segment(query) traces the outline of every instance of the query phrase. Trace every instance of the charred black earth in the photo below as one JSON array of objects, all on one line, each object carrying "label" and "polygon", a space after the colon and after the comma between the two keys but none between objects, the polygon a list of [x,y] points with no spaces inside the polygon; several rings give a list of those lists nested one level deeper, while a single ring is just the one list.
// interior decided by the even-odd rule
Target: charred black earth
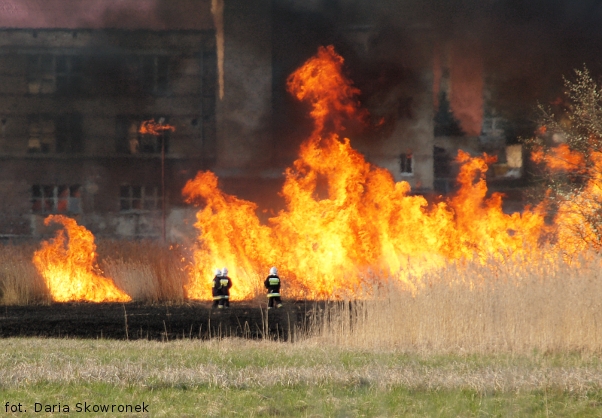
[{"label": "charred black earth", "polygon": [[265,305],[232,303],[230,309],[213,309],[210,303],[196,303],[177,305],[158,304],[154,305],[131,303],[56,303],[48,305],[0,306],[0,337],[28,337],[114,339],[142,339],[166,341],[187,338],[239,337],[257,339],[265,338],[286,340],[295,335],[296,330],[307,329],[323,309],[323,303],[298,301],[286,303],[281,309],[266,310]]}]

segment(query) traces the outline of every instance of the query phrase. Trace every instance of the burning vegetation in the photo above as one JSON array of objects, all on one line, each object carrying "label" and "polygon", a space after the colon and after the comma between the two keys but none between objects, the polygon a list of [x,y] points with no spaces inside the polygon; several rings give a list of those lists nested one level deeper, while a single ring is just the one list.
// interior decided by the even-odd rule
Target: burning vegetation
[{"label": "burning vegetation", "polygon": [[542,172],[548,194],[548,199],[556,212],[556,219],[558,246],[567,254],[574,255],[590,248],[600,251],[602,247],[602,92],[587,69],[575,71],[577,78],[573,81],[565,79],[566,101],[560,100],[555,105],[561,105],[560,109],[540,107],[543,117],[541,128],[537,130],[536,135],[530,142],[534,149],[532,160],[542,166]]},{"label": "burning vegetation", "polygon": [[34,253],[33,262],[45,281],[53,301],[58,302],[78,301],[101,302],[130,302],[132,298],[116,287],[112,279],[101,276],[96,266],[96,247],[94,243],[94,236],[85,227],[78,225],[75,220],[59,215],[52,215],[45,219],[45,224],[56,223],[63,225],[64,229],[58,230],[55,238],[48,242],[43,242],[41,248]]},{"label": "burning vegetation", "polygon": [[[415,289],[420,284],[410,277],[410,267],[414,275],[441,266],[452,260],[476,256],[483,260],[492,254],[508,257],[535,249],[541,232],[545,228],[543,207],[509,215],[502,211],[502,196],[498,194],[486,198],[487,187],[484,178],[490,158],[486,156],[473,158],[462,152],[457,158],[463,165],[458,180],[462,187],[455,197],[430,206],[423,196],[411,196],[408,182],[395,182],[388,171],[369,164],[362,155],[351,147],[349,139],[340,136],[344,123],[350,119],[364,117],[356,97],[358,92],[342,72],[343,60],[331,47],[319,49],[318,53],[288,78],[288,91],[298,99],[310,105],[314,126],[311,136],[302,144],[298,158],[285,173],[286,180],[281,192],[287,207],[263,226],[255,214],[256,204],[223,193],[217,186],[217,178],[210,172],[200,173],[185,186],[184,193],[190,202],[201,201],[205,207],[198,212],[196,226],[200,232],[199,245],[195,253],[195,265],[186,291],[190,299],[205,299],[209,297],[207,282],[213,269],[222,265],[230,265],[238,284],[232,289],[233,300],[252,297],[267,266],[278,265],[288,283],[288,296],[318,298],[351,296],[374,284],[375,279],[385,277],[397,278],[404,287]],[[326,184],[326,197],[321,197],[320,184]]]},{"label": "burning vegetation", "polygon": [[[560,170],[566,173],[568,188],[552,188],[556,213],[553,222],[548,222],[550,199],[535,207],[528,207],[521,213],[506,214],[502,209],[502,194],[494,193],[488,197],[484,173],[495,159],[486,155],[476,157],[460,152],[456,160],[462,165],[457,180],[461,188],[454,196],[429,204],[423,196],[412,195],[408,182],[395,182],[387,170],[372,165],[341,135],[346,123],[367,120],[357,98],[359,92],[343,74],[343,59],[332,47],[322,48],[287,79],[288,91],[299,100],[308,104],[314,124],[313,131],[300,147],[298,158],[286,172],[281,194],[287,206],[264,225],[256,215],[257,204],[223,193],[213,172],[201,172],[186,184],[183,193],[188,202],[201,205],[195,225],[200,234],[188,271],[188,282],[184,287],[186,298],[194,300],[211,300],[210,283],[214,269],[228,266],[234,279],[231,300],[250,299],[261,293],[263,279],[269,266],[276,265],[284,278],[287,297],[317,299],[375,296],[380,282],[385,278],[397,287],[417,294],[425,283],[421,278],[456,262],[470,260],[482,265],[492,262],[526,264],[547,254],[556,236],[554,251],[573,253],[602,247],[600,219],[602,150],[593,109],[600,109],[600,94],[585,71],[577,84],[567,84],[574,106],[570,125],[557,123],[552,114],[537,133],[535,160],[545,164],[550,173]],[[65,226],[50,243],[45,242],[34,256],[34,263],[44,278],[54,301],[130,301],[130,297],[115,286],[112,280],[101,276],[95,269],[96,255],[93,235],[73,220],[60,216],[50,216],[45,223],[57,222]],[[173,127],[150,121],[144,128],[154,136]],[[562,142],[550,146],[546,138]]]}]

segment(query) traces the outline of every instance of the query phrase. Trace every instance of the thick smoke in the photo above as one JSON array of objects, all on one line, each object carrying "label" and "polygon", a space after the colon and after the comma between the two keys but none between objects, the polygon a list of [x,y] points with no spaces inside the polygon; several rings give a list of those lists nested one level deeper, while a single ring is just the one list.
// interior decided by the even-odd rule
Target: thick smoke
[{"label": "thick smoke", "polygon": [[[351,28],[366,27],[369,33],[365,42],[367,48],[378,48],[378,43],[388,45],[391,60],[402,69],[412,68],[417,56],[404,33],[431,39],[434,51],[438,47],[445,57],[438,57],[451,81],[450,102],[465,131],[470,134],[478,133],[483,112],[495,112],[513,122],[517,135],[530,133],[536,115],[534,110],[538,102],[547,103],[555,100],[563,91],[563,76],[571,77],[573,69],[582,68],[584,63],[596,77],[602,73],[599,54],[602,43],[602,0],[342,0],[302,1],[280,0],[275,3],[286,9],[291,17],[312,15],[322,22],[325,29],[320,40],[339,42],[337,47],[354,71],[370,64],[354,58],[353,51],[346,51],[344,38]],[[359,75],[356,79],[361,88],[362,83],[374,85]],[[435,98],[440,85],[434,85]],[[380,83],[386,88],[391,87],[386,83]]]}]

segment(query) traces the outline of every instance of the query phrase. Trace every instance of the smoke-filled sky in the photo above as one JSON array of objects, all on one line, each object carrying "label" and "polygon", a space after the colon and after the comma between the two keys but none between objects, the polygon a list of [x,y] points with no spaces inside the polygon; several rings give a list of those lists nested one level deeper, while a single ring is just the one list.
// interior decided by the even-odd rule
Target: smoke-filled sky
[{"label": "smoke-filled sky", "polygon": [[[431,39],[441,64],[448,67],[455,85],[450,99],[467,131],[477,130],[483,113],[494,110],[511,119],[523,119],[527,123],[536,116],[533,111],[537,104],[553,101],[562,92],[562,76],[570,77],[572,69],[587,66],[595,76],[602,74],[602,0],[272,0],[274,90],[277,110],[284,94],[285,77],[312,55],[320,45],[334,44],[347,61],[350,75],[365,93],[367,101],[396,84],[413,83],[418,75],[410,69],[416,68],[415,61],[424,60],[424,52],[409,40],[416,35]],[[5,0],[0,5],[0,26],[26,26],[74,27],[181,28],[208,28],[214,24],[209,12],[210,0],[87,0],[84,7],[79,0]],[[361,57],[349,43],[349,33],[355,29],[372,53]],[[225,4],[244,4],[244,0],[225,0]],[[282,118],[284,125],[290,125],[290,119]],[[485,100],[485,109],[480,104],[479,97]],[[427,51],[432,60],[434,51]]]},{"label": "smoke-filled sky", "polygon": [[[411,66],[413,57],[405,35],[412,31],[432,38],[436,47],[444,56],[443,63],[456,78],[455,94],[466,96],[455,99],[458,112],[468,113],[460,116],[474,126],[479,124],[479,117],[470,115],[478,107],[476,103],[469,103],[480,85],[484,86],[485,112],[494,110],[510,119],[517,120],[517,133],[522,134],[520,126],[528,126],[537,115],[534,110],[538,102],[545,103],[552,101],[562,93],[562,76],[571,77],[573,69],[587,66],[596,77],[602,74],[602,0],[351,0],[276,0],[276,9],[287,10],[283,17],[290,19],[293,27],[295,19],[313,19],[308,26],[322,26],[314,38],[341,44],[342,54],[347,56],[341,34],[351,27],[371,27],[371,39],[367,43],[377,41],[390,47],[390,56],[402,61],[402,66]],[[483,70],[483,80],[475,79],[480,66]],[[465,109],[459,109],[457,102],[464,102]],[[353,66],[353,56],[348,63]],[[357,84],[362,84],[361,74]],[[306,24],[302,31],[309,31]]]}]

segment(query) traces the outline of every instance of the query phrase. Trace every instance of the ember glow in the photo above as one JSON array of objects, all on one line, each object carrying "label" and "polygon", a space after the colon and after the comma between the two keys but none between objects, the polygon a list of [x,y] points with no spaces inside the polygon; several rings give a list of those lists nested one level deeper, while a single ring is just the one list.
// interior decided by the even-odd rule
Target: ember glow
[{"label": "ember glow", "polygon": [[175,131],[175,127],[161,122],[157,122],[153,119],[145,121],[143,121],[140,126],[139,131],[140,134],[148,134],[158,136],[162,134],[167,131],[171,131],[171,132]]},{"label": "ember glow", "polygon": [[63,225],[64,229],[58,230],[54,239],[43,242],[41,248],[34,253],[33,262],[44,279],[53,300],[57,302],[82,301],[97,302],[129,302],[132,298],[116,287],[112,279],[103,277],[96,272],[96,247],[92,233],[72,219],[61,215],[50,215],[44,221],[45,225],[56,223]]},{"label": "ember glow", "polygon": [[[261,288],[261,282],[271,265],[277,266],[285,279],[287,296],[317,298],[358,295],[362,288],[371,286],[376,278],[391,277],[412,290],[418,289],[420,273],[443,265],[450,260],[465,258],[510,257],[534,249],[545,226],[542,206],[510,215],[502,211],[502,195],[496,194],[487,199],[484,176],[491,159],[486,156],[474,158],[462,153],[457,157],[462,166],[458,181],[462,187],[453,198],[429,206],[424,197],[410,195],[410,185],[406,182],[395,183],[389,171],[372,165],[350,145],[350,140],[339,136],[346,120],[365,118],[357,99],[358,91],[342,73],[343,59],[331,47],[323,48],[288,78],[288,90],[294,97],[310,105],[314,126],[312,134],[301,146],[298,159],[285,173],[285,183],[281,192],[287,207],[265,225],[256,217],[256,204],[224,193],[218,187],[218,178],[212,172],[201,172],[185,186],[183,193],[189,202],[199,203],[204,207],[198,212],[196,226],[200,233],[189,284],[185,287],[189,299],[210,300],[210,282],[214,269],[227,265],[234,281],[231,297],[239,300],[253,297]],[[319,190],[319,185],[326,184],[326,193]]]}]

